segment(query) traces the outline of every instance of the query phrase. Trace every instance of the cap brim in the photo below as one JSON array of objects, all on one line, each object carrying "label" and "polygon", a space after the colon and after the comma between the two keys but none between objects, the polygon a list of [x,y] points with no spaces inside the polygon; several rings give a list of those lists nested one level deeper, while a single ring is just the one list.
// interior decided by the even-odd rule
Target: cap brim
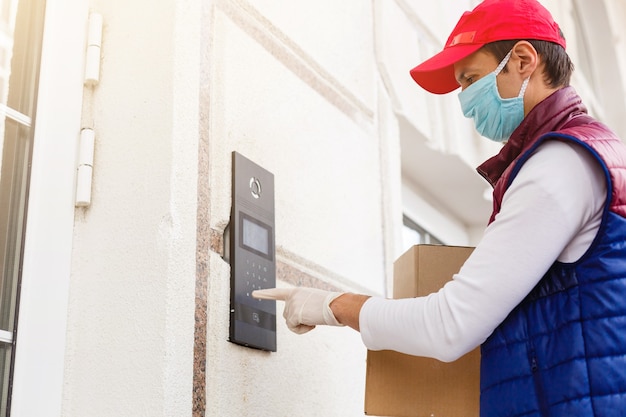
[{"label": "cap brim", "polygon": [[445,94],[457,89],[459,85],[455,77],[454,70],[454,64],[464,58],[481,48],[483,44],[466,44],[462,45],[456,45],[445,49],[422,63],[411,70],[410,73],[415,82],[428,91],[435,94]]}]

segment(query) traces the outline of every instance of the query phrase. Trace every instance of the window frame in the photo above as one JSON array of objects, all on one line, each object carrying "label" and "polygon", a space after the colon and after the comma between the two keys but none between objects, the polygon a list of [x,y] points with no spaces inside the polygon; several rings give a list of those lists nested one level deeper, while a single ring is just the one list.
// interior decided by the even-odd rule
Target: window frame
[{"label": "window frame", "polygon": [[[11,415],[17,417],[27,416],[58,417],[62,415],[63,385],[65,362],[74,213],[75,179],[78,135],[80,131],[86,34],[89,4],[78,0],[46,0],[46,7],[37,104],[28,206],[28,216],[25,235],[19,316],[11,404]],[[59,112],[59,97],[63,98],[63,111]]]}]

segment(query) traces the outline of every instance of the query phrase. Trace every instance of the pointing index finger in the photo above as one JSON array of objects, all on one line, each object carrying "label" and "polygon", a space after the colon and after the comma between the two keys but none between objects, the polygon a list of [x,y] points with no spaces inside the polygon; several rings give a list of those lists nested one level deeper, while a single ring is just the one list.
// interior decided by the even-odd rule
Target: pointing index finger
[{"label": "pointing index finger", "polygon": [[271,289],[256,290],[252,292],[252,297],[257,299],[272,300],[279,300],[284,301],[288,296],[290,292],[290,289],[284,288],[269,288]]}]

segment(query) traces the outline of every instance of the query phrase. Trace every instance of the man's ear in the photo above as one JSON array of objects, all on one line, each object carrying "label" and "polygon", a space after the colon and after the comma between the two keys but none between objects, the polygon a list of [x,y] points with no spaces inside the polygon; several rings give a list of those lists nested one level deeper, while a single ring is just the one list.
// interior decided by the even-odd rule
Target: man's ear
[{"label": "man's ear", "polygon": [[539,59],[538,54],[534,47],[527,41],[520,41],[514,45],[511,56],[511,61],[515,64],[509,70],[517,71],[523,78],[527,78],[535,71],[539,64]]}]

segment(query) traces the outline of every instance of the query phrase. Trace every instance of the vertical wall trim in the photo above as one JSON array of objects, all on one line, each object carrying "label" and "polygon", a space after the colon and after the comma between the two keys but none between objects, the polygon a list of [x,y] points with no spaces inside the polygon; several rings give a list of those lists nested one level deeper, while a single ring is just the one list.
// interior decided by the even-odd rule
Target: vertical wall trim
[{"label": "vertical wall trim", "polygon": [[215,241],[215,235],[210,228],[210,201],[209,178],[210,171],[209,162],[209,139],[210,131],[209,127],[210,99],[210,54],[212,43],[213,1],[203,1],[201,8],[202,31],[200,37],[200,61],[199,116],[199,133],[197,203],[196,269],[194,346],[193,373],[192,406],[192,417],[204,417],[206,409],[206,360],[208,288],[208,272],[209,252],[214,248],[211,242]]}]

